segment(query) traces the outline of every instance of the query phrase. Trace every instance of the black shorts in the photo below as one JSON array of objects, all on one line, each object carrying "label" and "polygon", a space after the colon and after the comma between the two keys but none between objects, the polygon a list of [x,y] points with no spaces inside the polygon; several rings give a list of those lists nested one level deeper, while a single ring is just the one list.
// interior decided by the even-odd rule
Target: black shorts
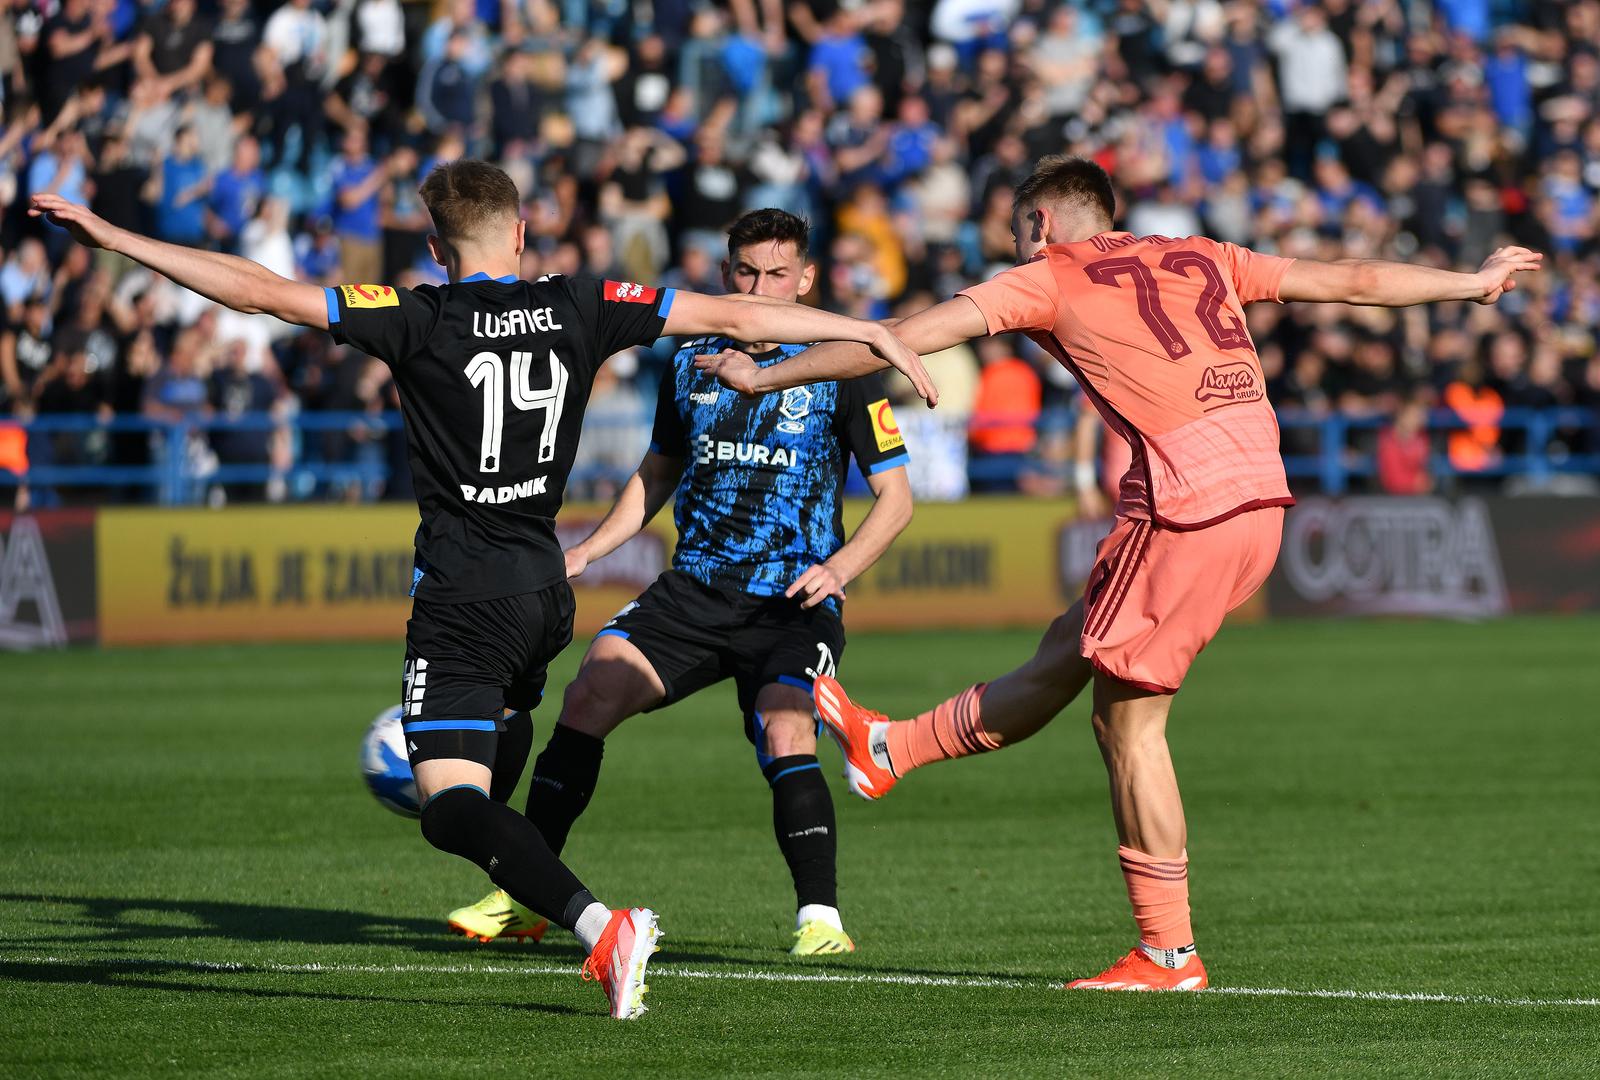
[{"label": "black shorts", "polygon": [[760,689],[772,683],[791,685],[809,694],[816,674],[834,675],[846,643],[842,618],[824,605],[803,610],[798,599],[760,596],[706,585],[682,571],[668,570],[596,634],[621,636],[641,651],[663,683],[667,696],[651,709],[665,707],[726,678],[734,678],[748,738],[757,745],[755,705]]},{"label": "black shorts", "polygon": [[543,697],[548,665],[572,640],[574,597],[569,584],[562,582],[544,590],[479,602],[449,603],[416,600],[407,626],[406,655],[402,701],[404,709],[403,727],[412,764],[440,758],[463,758],[492,767],[504,710],[533,710]]}]

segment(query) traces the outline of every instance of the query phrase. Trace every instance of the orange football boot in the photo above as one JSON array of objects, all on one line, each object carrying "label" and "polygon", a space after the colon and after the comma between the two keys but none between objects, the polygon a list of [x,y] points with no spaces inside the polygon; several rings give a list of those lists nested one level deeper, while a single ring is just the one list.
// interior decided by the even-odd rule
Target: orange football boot
[{"label": "orange football boot", "polygon": [[608,998],[611,1016],[620,1019],[635,1019],[647,1011],[642,999],[649,989],[644,980],[649,959],[660,947],[657,942],[661,935],[655,913],[647,908],[612,910],[610,920],[581,969],[584,981],[598,981]]},{"label": "orange football boot", "polygon": [[817,715],[842,752],[845,760],[845,777],[853,794],[867,800],[876,800],[886,794],[899,779],[889,766],[886,738],[889,721],[887,716],[861,707],[852,702],[836,679],[824,675],[816,678],[812,687]]},{"label": "orange football boot", "polygon": [[1137,946],[1097,976],[1070,981],[1064,989],[1136,991],[1190,991],[1204,989],[1208,984],[1206,971],[1198,955],[1194,955],[1182,968],[1172,969],[1155,963]]}]

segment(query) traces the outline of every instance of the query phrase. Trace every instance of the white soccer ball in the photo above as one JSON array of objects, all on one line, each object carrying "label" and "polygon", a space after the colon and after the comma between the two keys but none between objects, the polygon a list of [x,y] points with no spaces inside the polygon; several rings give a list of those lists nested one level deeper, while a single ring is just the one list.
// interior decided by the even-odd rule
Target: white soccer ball
[{"label": "white soccer ball", "polygon": [[378,714],[368,729],[362,743],[361,766],[365,781],[372,794],[383,806],[400,815],[416,818],[421,814],[416,785],[408,759],[402,727],[403,706],[397,705]]}]

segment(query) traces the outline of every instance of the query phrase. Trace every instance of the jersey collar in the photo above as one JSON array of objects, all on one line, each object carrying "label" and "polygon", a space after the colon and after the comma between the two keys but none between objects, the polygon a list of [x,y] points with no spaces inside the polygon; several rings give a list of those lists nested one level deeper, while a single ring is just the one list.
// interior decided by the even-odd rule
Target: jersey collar
[{"label": "jersey collar", "polygon": [[519,279],[514,275],[508,275],[500,277],[492,278],[485,272],[478,272],[459,280],[462,283],[466,283],[492,280],[502,284],[509,284],[514,283]]}]

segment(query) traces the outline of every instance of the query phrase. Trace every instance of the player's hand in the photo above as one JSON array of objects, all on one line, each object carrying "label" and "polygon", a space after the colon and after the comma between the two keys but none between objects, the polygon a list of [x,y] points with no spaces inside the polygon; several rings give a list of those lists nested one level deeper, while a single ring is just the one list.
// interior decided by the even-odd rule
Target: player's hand
[{"label": "player's hand", "polygon": [[107,248],[120,230],[86,208],[71,202],[54,193],[40,193],[32,196],[28,216],[35,218],[43,217],[51,223],[65,228],[78,243],[91,248]]},{"label": "player's hand", "polygon": [[919,396],[925,400],[929,408],[935,407],[939,399],[938,389],[923,364],[920,355],[899,339],[889,327],[883,326],[880,333],[870,346],[874,352],[909,379]]},{"label": "player's hand", "polygon": [[577,547],[573,547],[564,550],[566,576],[569,581],[580,577],[586,569],[589,563],[587,555]]},{"label": "player's hand", "polygon": [[1477,304],[1494,304],[1503,294],[1516,289],[1515,272],[1536,272],[1541,268],[1543,255],[1524,247],[1501,247],[1490,254],[1476,275],[1483,293],[1473,299]]},{"label": "player's hand", "polygon": [[712,375],[724,386],[746,396],[757,396],[762,392],[757,389],[756,378],[761,368],[746,354],[739,350],[727,349],[715,354],[696,355],[695,362],[697,369]]},{"label": "player's hand", "polygon": [[788,598],[803,597],[801,608],[808,609],[817,606],[831,596],[842,601],[845,597],[845,580],[836,570],[824,564],[810,566],[784,593]]}]

